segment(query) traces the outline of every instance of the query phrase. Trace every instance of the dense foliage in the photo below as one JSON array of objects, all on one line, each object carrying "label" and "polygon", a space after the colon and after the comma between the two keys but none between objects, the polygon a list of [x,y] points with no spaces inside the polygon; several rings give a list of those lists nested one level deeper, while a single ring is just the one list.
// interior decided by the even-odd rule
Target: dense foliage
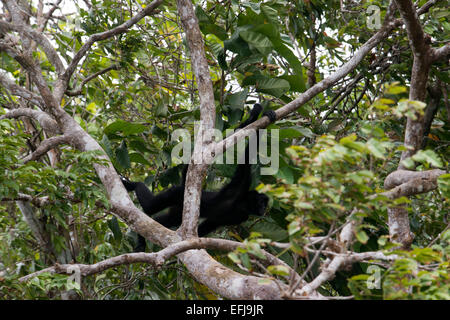
[{"label": "dense foliage", "polygon": [[[399,164],[406,118],[424,110],[425,104],[407,100],[412,61],[406,33],[399,28],[335,86],[317,95],[294,113],[267,128],[279,130],[279,170],[275,175],[254,177],[256,189],[270,196],[270,208],[265,216],[252,218],[240,226],[219,229],[213,236],[245,242],[246,246],[230,253],[209,251],[218,261],[242,273],[262,274],[289,282],[288,271],[280,265],[263,269],[255,260],[264,249],[279,257],[308,281],[315,279],[329,253],[315,257],[320,245],[307,247],[311,238],[336,234],[347,223],[350,215],[359,222],[351,248],[355,252],[378,251],[400,255],[401,259],[383,263],[360,262],[349,266],[320,288],[322,295],[369,299],[450,299],[450,252],[449,207],[450,174],[440,176],[437,190],[408,198],[404,197],[393,200],[378,194],[384,191],[383,181]],[[95,263],[109,257],[132,251],[137,236],[125,223],[112,214],[101,183],[91,165],[98,161],[96,153],[78,151],[68,146],[60,146],[55,163],[46,157],[23,164],[22,160],[46,135],[33,120],[1,120],[0,126],[0,299],[56,298],[62,290],[74,289],[87,299],[215,299],[216,295],[193,278],[174,257],[159,270],[142,264],[123,266],[84,278],[81,287],[64,275],[44,273],[28,282],[18,282],[20,277],[58,263]],[[180,182],[181,166],[171,158],[171,151],[177,141],[171,141],[171,132],[180,128],[194,130],[194,121],[199,119],[199,99],[184,37],[175,4],[167,0],[156,15],[143,19],[127,32],[94,45],[73,78],[62,105],[90,135],[100,143],[118,172],[134,180],[142,180],[155,192]],[[332,73],[357,51],[374,31],[366,27],[368,5],[379,5],[383,18],[388,1],[350,1],[344,9],[338,1],[321,0],[299,1],[194,1],[205,45],[216,102],[216,128],[223,131],[236,127],[254,102],[261,101],[266,109],[277,109]],[[89,9],[83,2],[75,1],[56,11],[57,15],[73,12],[62,19],[50,19],[45,29],[58,53],[69,60],[90,35],[108,30],[130,19],[147,2],[143,1],[93,1]],[[432,168],[448,169],[450,132],[449,109],[441,92],[439,98],[430,97],[428,102],[437,101],[436,111],[422,150],[404,163],[420,171]],[[398,250],[388,237],[387,207],[407,204],[414,238],[411,250]],[[448,41],[449,32],[448,11],[442,2],[421,17],[425,30],[436,44]],[[36,240],[16,201],[23,194],[32,196],[31,206],[36,218],[44,224],[51,246],[43,248]],[[33,89],[28,77],[14,59],[4,52],[0,52],[0,68],[18,84]],[[204,189],[217,190],[233,175],[235,166],[217,164],[210,167]],[[38,45],[33,52],[51,87],[57,72]],[[429,85],[448,83],[448,64],[444,61],[431,66]],[[0,114],[24,102],[0,87]],[[85,83],[84,79],[107,68],[105,72]],[[149,251],[159,251],[158,246],[149,243]],[[310,67],[313,50],[315,58],[312,74]],[[37,8],[33,4],[29,11],[36,16]],[[376,285],[369,288],[366,284],[372,279]],[[46,196],[44,205],[38,202]]]}]

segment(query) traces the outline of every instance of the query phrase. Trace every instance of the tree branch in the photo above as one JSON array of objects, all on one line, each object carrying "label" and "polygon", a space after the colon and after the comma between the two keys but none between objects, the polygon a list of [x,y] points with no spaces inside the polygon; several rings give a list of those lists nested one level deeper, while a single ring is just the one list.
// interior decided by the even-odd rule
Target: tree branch
[{"label": "tree branch", "polygon": [[200,211],[201,191],[203,180],[206,174],[207,166],[201,158],[198,165],[196,161],[196,155],[202,155],[204,149],[213,141],[204,141],[203,136],[204,130],[213,129],[215,124],[215,106],[212,82],[210,76],[208,63],[206,59],[203,39],[194,10],[192,3],[188,0],[177,0],[177,6],[178,12],[185,32],[191,58],[191,65],[197,80],[198,91],[200,100],[200,121],[198,135],[195,140],[194,150],[193,152],[194,156],[188,169],[186,177],[186,182],[184,196],[182,223],[179,230],[183,238],[186,237],[197,236],[198,219]]},{"label": "tree branch", "polygon": [[19,109],[14,109],[5,114],[0,116],[0,120],[7,119],[14,119],[23,116],[35,119],[42,127],[42,128],[50,133],[59,133],[60,129],[58,123],[48,114],[42,111],[35,110],[26,108],[17,108]]},{"label": "tree branch", "polygon": [[33,61],[31,57],[22,54],[4,42],[0,40],[0,51],[3,51],[16,60],[29,74],[36,85],[42,98],[45,103],[45,107],[48,108],[54,112],[56,112],[59,106],[55,101],[54,97],[43,76],[41,71],[40,66]]},{"label": "tree branch", "polygon": [[113,65],[109,67],[108,67],[93,74],[87,77],[83,80],[78,88],[74,90],[70,91],[69,90],[64,93],[69,96],[74,96],[81,95],[82,93],[82,89],[85,84],[95,78],[112,70],[116,70],[119,68],[118,65]]},{"label": "tree branch", "polygon": [[401,185],[407,183],[412,180],[426,180],[435,181],[441,175],[446,173],[445,171],[438,169],[433,169],[435,170],[421,171],[399,170],[390,173],[385,179],[384,184],[384,188],[388,190]]},{"label": "tree branch", "polygon": [[64,84],[67,88],[67,84],[80,60],[82,59],[91,47],[95,42],[105,40],[114,36],[125,32],[144,17],[153,14],[155,10],[164,0],[155,0],[143,9],[133,17],[122,24],[114,28],[107,31],[95,34],[91,36],[75,55],[70,64],[62,75],[61,75],[60,79]]},{"label": "tree branch", "polygon": [[45,108],[44,102],[41,97],[30,91],[16,84],[11,80],[9,79],[7,75],[2,72],[0,72],[0,84],[9,91],[12,95],[20,97],[32,103],[37,106],[41,109]]},{"label": "tree branch", "polygon": [[[190,250],[197,249],[212,249],[217,250],[232,251],[239,247],[245,247],[243,243],[223,239],[205,238],[192,238],[194,239],[185,240],[171,245],[157,252],[149,253],[132,253],[116,256],[91,265],[81,264],[74,264],[56,265],[25,276],[18,280],[22,282],[27,281],[36,276],[45,272],[68,274],[72,274],[74,267],[78,268],[82,276],[86,276],[102,272],[108,269],[123,265],[127,265],[137,263],[146,263],[158,268],[162,266],[168,259],[181,253]],[[286,266],[293,272],[285,263],[267,252],[265,252],[266,258],[273,264],[282,264]]]},{"label": "tree branch", "polygon": [[429,42],[425,41],[425,34],[419,20],[418,15],[411,0],[395,0],[405,25],[409,40],[410,45],[412,49],[413,53],[416,58],[427,59],[430,49]]},{"label": "tree branch", "polygon": [[58,54],[48,39],[44,35],[43,33],[37,31],[30,28],[24,24],[14,24],[10,23],[0,20],[0,29],[1,33],[9,31],[15,31],[19,33],[22,37],[26,37],[34,41],[39,44],[54,67],[58,75],[62,74],[64,70],[64,67],[60,58]]},{"label": "tree branch", "polygon": [[324,266],[320,274],[311,282],[300,289],[300,295],[309,295],[312,291],[316,290],[325,282],[334,278],[337,271],[338,271],[348,265],[358,262],[374,260],[379,260],[394,261],[399,258],[397,255],[386,255],[381,252],[375,251],[376,252],[371,252],[355,253],[353,252],[342,254],[337,253],[330,251],[326,254],[334,255],[333,259],[324,262]]},{"label": "tree branch", "polygon": [[[348,74],[353,71],[368,53],[383,40],[397,27],[403,22],[399,19],[393,19],[393,15],[395,11],[395,6],[391,0],[384,22],[380,30],[371,37],[353,56],[350,60],[340,67],[336,72],[313,86],[304,92],[297,98],[275,111],[277,119],[282,119],[302,106],[318,94],[331,87]],[[239,130],[225,139],[216,143],[211,144],[206,154],[209,157],[209,155],[217,155],[223,153],[226,149],[230,147],[245,136],[247,130]],[[244,128],[251,129],[266,128],[271,122],[267,117],[263,117]],[[207,162],[212,160],[211,158],[206,158]]]},{"label": "tree branch", "polygon": [[446,43],[445,45],[439,48],[432,48],[431,53],[431,58],[432,62],[433,62],[446,58],[449,54],[450,56],[450,43]]},{"label": "tree branch", "polygon": [[49,198],[48,196],[36,198],[24,193],[18,193],[16,197],[12,198],[0,198],[0,201],[15,201],[30,202],[34,205],[39,208],[42,207],[48,203],[49,203]]},{"label": "tree branch", "polygon": [[61,144],[65,144],[70,142],[71,137],[67,135],[61,135],[59,136],[55,136],[42,141],[38,147],[33,153],[22,159],[23,163],[26,163],[30,161],[34,161],[38,159],[50,150]]}]

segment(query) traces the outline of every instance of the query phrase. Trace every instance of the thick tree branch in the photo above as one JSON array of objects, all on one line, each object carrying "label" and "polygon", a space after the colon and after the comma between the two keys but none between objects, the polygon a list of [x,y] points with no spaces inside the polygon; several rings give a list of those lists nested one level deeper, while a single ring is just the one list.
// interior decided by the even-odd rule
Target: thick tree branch
[{"label": "thick tree branch", "polygon": [[443,47],[437,48],[432,48],[431,53],[431,58],[432,62],[433,62],[446,58],[450,55],[450,43],[446,43]]},{"label": "thick tree branch", "polygon": [[30,202],[35,206],[39,208],[49,203],[49,198],[48,196],[36,198],[24,193],[18,193],[16,197],[12,198],[0,198],[0,201],[15,201]]},{"label": "thick tree branch", "polygon": [[[425,34],[419,20],[418,15],[411,0],[395,0],[405,25],[409,41],[413,55],[413,65],[411,75],[411,81],[409,97],[410,100],[415,100],[424,102],[426,97],[426,86],[431,63],[447,51],[446,46],[442,47],[445,49],[432,50],[430,46],[430,40],[429,36]],[[401,161],[412,156],[419,150],[422,145],[424,128],[423,116],[417,113],[415,119],[409,117],[407,120],[404,143],[409,148],[401,153]],[[404,169],[404,165],[400,162],[399,169]]]},{"label": "thick tree branch", "polygon": [[64,66],[58,54],[48,39],[45,37],[43,33],[37,31],[30,28],[26,25],[22,24],[14,24],[10,23],[0,20],[0,34],[6,32],[11,31],[15,31],[19,33],[22,37],[26,37],[34,41],[39,44],[45,53],[49,60],[52,65],[54,66],[57,73],[61,75],[64,70]]},{"label": "thick tree branch", "polygon": [[426,193],[433,190],[437,188],[437,183],[436,179],[415,178],[396,187],[386,192],[380,193],[383,195],[391,199],[399,198],[404,196],[407,197],[423,193]]},{"label": "thick tree branch", "polygon": [[406,29],[408,36],[409,42],[415,57],[426,60],[430,49],[429,42],[425,41],[425,34],[419,20],[418,15],[415,9],[414,5],[411,0],[395,0],[396,3],[406,27]]},{"label": "thick tree branch", "polygon": [[435,170],[421,171],[398,170],[391,173],[387,176],[384,182],[384,188],[388,190],[401,185],[407,183],[412,180],[424,180],[435,181],[440,175],[445,174],[445,171],[438,169],[433,169]]},{"label": "thick tree branch", "polygon": [[0,40],[0,51],[3,51],[16,60],[29,74],[36,85],[42,98],[45,103],[45,107],[54,112],[58,109],[58,105],[55,101],[54,97],[44,78],[41,70],[39,65],[28,56],[19,52],[4,42]]},{"label": "thick tree branch", "polygon": [[[45,272],[52,272],[66,274],[72,274],[74,267],[78,268],[82,276],[86,276],[102,272],[108,269],[123,265],[127,265],[137,263],[146,263],[158,268],[162,266],[168,259],[181,253],[190,250],[197,249],[210,249],[228,251],[232,251],[240,247],[245,247],[243,243],[223,239],[203,238],[195,238],[178,242],[167,247],[157,252],[151,253],[132,253],[116,256],[91,265],[81,264],[74,264],[58,265],[48,268],[39,271],[20,278],[21,282],[27,281],[36,276]],[[269,264],[280,264],[286,266],[291,272],[295,272],[282,261],[267,252],[264,252]]]},{"label": "thick tree branch", "polygon": [[352,252],[343,254],[336,253],[331,251],[326,253],[334,256],[331,262],[328,258],[324,263],[321,273],[311,282],[300,289],[300,295],[309,295],[312,291],[316,290],[325,282],[334,278],[336,274],[336,272],[348,265],[350,265],[358,262],[376,260],[395,261],[399,257],[395,255],[386,255],[381,252],[370,252],[356,253]]},{"label": "thick tree branch", "polygon": [[18,118],[23,116],[31,118],[39,122],[43,129],[51,133],[59,133],[60,129],[58,123],[48,114],[42,111],[35,110],[26,108],[17,108],[19,109],[14,109],[5,114],[0,116],[0,120],[5,119],[13,119]]},{"label": "thick tree branch", "polygon": [[[385,188],[390,190],[381,194],[393,199],[403,196],[408,196],[428,192],[435,189],[437,186],[436,179],[446,171],[436,169],[434,170],[420,172],[405,170],[398,170],[388,175],[385,180],[384,184]],[[414,239],[414,235],[410,230],[408,212],[404,206],[393,207],[388,208],[388,219],[389,233],[392,241],[400,243],[404,249],[408,249]]]},{"label": "thick tree branch", "polygon": [[49,254],[55,256],[55,251],[51,239],[50,235],[45,229],[44,225],[37,217],[35,211],[28,201],[20,201],[19,199],[16,203],[23,215],[25,221],[28,225],[34,237],[40,246],[46,250]]},{"label": "thick tree branch", "polygon": [[[430,1],[424,5],[425,9],[419,9],[417,13],[415,8],[410,0],[395,0],[405,25],[409,41],[413,55],[413,63],[411,75],[409,98],[411,100],[416,100],[424,102],[426,97],[426,88],[430,67],[433,60],[433,52],[430,47],[430,38],[424,32],[418,17],[420,13],[425,12],[429,9],[430,5],[437,2]],[[408,212],[404,206],[388,208],[388,223],[391,240],[395,241],[401,244],[404,249],[408,249],[414,239],[414,235],[410,230]],[[422,145],[424,129],[424,120],[422,114],[416,113],[415,117],[408,117],[406,125],[404,143],[407,149],[402,152],[401,159],[402,160],[412,156],[419,150]],[[388,192],[387,195],[394,197],[404,194],[414,193],[419,192],[421,188],[433,188],[433,183],[427,183],[423,186],[423,181],[415,180],[415,181],[404,185]],[[392,182],[388,180],[393,178],[388,176],[386,186],[391,186]],[[404,169],[404,163],[400,162],[398,169]],[[419,183],[419,187],[413,183]]]},{"label": "thick tree branch", "polygon": [[189,167],[187,172],[183,208],[183,215],[182,224],[180,230],[182,237],[191,237],[197,235],[197,231],[199,212],[201,197],[201,190],[203,179],[206,174],[207,166],[201,158],[199,163],[196,162],[196,155],[202,155],[204,149],[213,141],[203,141],[203,131],[214,128],[215,122],[215,108],[213,88],[205,53],[203,37],[199,27],[192,3],[188,0],[177,0],[177,6],[178,12],[185,32],[190,54],[192,68],[196,77],[200,102],[200,122],[198,128],[198,134],[195,138],[194,153],[194,158]]}]

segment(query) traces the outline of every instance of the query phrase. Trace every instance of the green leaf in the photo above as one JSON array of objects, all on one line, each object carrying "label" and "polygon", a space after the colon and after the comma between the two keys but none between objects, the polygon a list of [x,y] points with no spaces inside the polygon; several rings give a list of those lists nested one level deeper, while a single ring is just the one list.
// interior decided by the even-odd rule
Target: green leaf
[{"label": "green leaf", "polygon": [[263,237],[268,238],[269,238],[274,241],[280,241],[285,239],[288,237],[288,233],[282,228],[276,224],[274,223],[263,221],[258,221],[251,229],[251,231],[260,233]]},{"label": "green leaf", "polygon": [[122,168],[127,169],[129,169],[131,166],[130,160],[127,147],[125,141],[122,141],[121,145],[119,147],[116,151],[116,157],[117,161]]},{"label": "green leaf", "polygon": [[140,153],[131,153],[129,154],[130,162],[139,163],[149,166],[152,164],[144,158]]},{"label": "green leaf", "polygon": [[444,174],[439,177],[438,177],[437,181],[439,189],[445,197],[449,198],[450,196],[450,174]]},{"label": "green leaf", "polygon": [[279,23],[278,18],[278,14],[277,10],[274,9],[265,4],[262,4],[260,7],[261,11],[268,20],[275,25]]},{"label": "green leaf", "polygon": [[244,267],[250,270],[251,268],[252,270],[252,267],[249,255],[246,253],[244,253],[240,255],[241,261]]},{"label": "green leaf", "polygon": [[241,56],[245,57],[249,56],[253,53],[252,52],[249,47],[247,42],[245,41],[239,36],[240,30],[238,29],[228,40],[224,40],[224,48],[225,50],[229,50]]},{"label": "green leaf", "polygon": [[304,78],[302,74],[288,75],[286,74],[278,77],[279,79],[283,79],[289,82],[290,87],[290,91],[299,92],[304,92],[306,89]]},{"label": "green leaf", "polygon": [[117,218],[113,216],[112,218],[108,220],[108,225],[110,229],[113,233],[114,237],[117,241],[121,241],[122,237],[122,233],[118,222]]},{"label": "green leaf", "polygon": [[289,276],[289,270],[286,266],[280,265],[272,265],[267,267],[267,271],[272,274],[274,275],[283,276]]},{"label": "green leaf", "polygon": [[102,140],[101,139],[101,144],[106,153],[110,159],[114,159],[114,155],[112,150],[112,146],[111,143],[106,134],[104,134]]},{"label": "green leaf", "polygon": [[[269,24],[265,23],[257,26],[252,31],[263,34],[265,36],[271,41],[274,50],[280,55],[287,60],[289,64],[292,68],[293,72],[299,83],[296,87],[300,88],[305,86],[303,76],[303,67],[299,59],[286,45],[281,38],[280,33],[276,25],[278,24]],[[305,91],[303,89],[301,92]]]},{"label": "green leaf", "polygon": [[261,54],[266,55],[267,55],[272,51],[273,47],[271,42],[267,37],[262,34],[251,31],[241,31],[239,34],[241,38],[245,40],[248,43],[256,48]]},{"label": "green leaf", "polygon": [[231,94],[227,96],[227,101],[230,106],[234,109],[235,108],[242,110],[245,104],[246,99],[248,94],[248,89],[244,89],[244,90]]},{"label": "green leaf", "polygon": [[256,89],[257,91],[267,93],[272,95],[276,97],[279,97],[289,90],[290,88],[289,82],[283,79],[271,78],[264,78],[266,79],[261,79],[256,82]]},{"label": "green leaf", "polygon": [[283,166],[277,171],[276,176],[276,177],[280,179],[284,179],[286,182],[286,183],[290,184],[294,183],[294,178],[292,170],[287,166]]},{"label": "green leaf", "polygon": [[295,138],[305,136],[309,138],[314,138],[314,133],[308,128],[297,126],[287,128],[283,128],[279,130],[279,137],[280,139],[289,138]]},{"label": "green leaf", "polygon": [[205,24],[200,26],[202,33],[206,35],[207,34],[212,34],[216,36],[222,41],[228,38],[228,35],[226,31],[221,27],[215,24],[211,24],[213,23],[209,24]]},{"label": "green leaf", "polygon": [[234,252],[230,252],[229,254],[228,252],[228,256],[233,263],[240,264],[241,262],[241,261],[238,255]]},{"label": "green leaf", "polygon": [[384,159],[386,151],[382,143],[380,143],[380,141],[373,138],[372,138],[367,141],[366,145],[368,149],[371,153],[374,156],[381,159]]},{"label": "green leaf", "polygon": [[109,125],[104,129],[104,133],[108,136],[117,132],[123,132],[125,136],[126,135],[137,134],[141,133],[147,130],[146,126],[136,123],[132,123],[122,120],[117,120]]},{"label": "green leaf", "polygon": [[250,75],[243,79],[241,86],[255,85],[257,91],[266,93],[276,97],[280,97],[291,88],[289,84],[286,80],[275,78],[271,78],[258,74],[256,75]]},{"label": "green leaf", "polygon": [[195,13],[200,24],[205,23],[210,24],[208,23],[212,23],[212,21],[205,11],[203,10],[201,6],[197,5],[195,9]]},{"label": "green leaf", "polygon": [[407,88],[403,86],[399,85],[399,82],[394,82],[394,83],[386,85],[385,88],[385,93],[395,95],[407,92]]},{"label": "green leaf", "polygon": [[434,151],[430,150],[420,150],[411,158],[415,161],[429,164],[430,165],[436,167],[443,167],[443,164],[441,159],[440,158]]},{"label": "green leaf", "polygon": [[358,241],[364,244],[366,244],[369,238],[365,231],[361,230],[360,230],[356,232],[356,237]]}]

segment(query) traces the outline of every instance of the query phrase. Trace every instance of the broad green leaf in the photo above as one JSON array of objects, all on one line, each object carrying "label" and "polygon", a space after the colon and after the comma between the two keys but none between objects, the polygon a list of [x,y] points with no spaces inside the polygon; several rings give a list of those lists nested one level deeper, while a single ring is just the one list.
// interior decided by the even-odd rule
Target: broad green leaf
[{"label": "broad green leaf", "polygon": [[252,232],[258,232],[264,237],[272,239],[274,241],[280,241],[286,239],[288,236],[288,232],[276,224],[270,222],[260,221],[255,224],[251,229]]},{"label": "broad green leaf", "polygon": [[104,134],[102,139],[101,142],[103,148],[110,159],[114,159],[114,154],[113,152],[111,143],[106,134]]},{"label": "broad green leaf", "polygon": [[372,155],[378,158],[383,159],[386,157],[384,156],[386,151],[382,143],[379,141],[373,138],[372,138],[367,141],[366,146]]},{"label": "broad green leaf", "polygon": [[256,48],[261,54],[266,55],[270,53],[272,51],[273,47],[271,41],[265,36],[259,33],[258,33],[251,31],[241,31],[239,34],[241,37],[243,39],[248,43]]},{"label": "broad green leaf", "polygon": [[122,141],[122,142],[118,149],[117,147],[116,154],[116,158],[118,163],[125,169],[129,169],[131,166],[130,159],[128,154],[128,150],[125,141]]},{"label": "broad green leaf", "polygon": [[430,164],[431,166],[438,167],[443,167],[443,164],[441,159],[440,158],[434,151],[430,150],[420,150],[411,158],[415,161]]},{"label": "broad green leaf", "polygon": [[141,124],[128,122],[123,120],[116,120],[116,121],[107,126],[104,130],[104,134],[109,135],[118,132],[123,132],[124,135],[128,135],[141,133],[147,130],[146,126],[145,126]]},{"label": "broad green leaf", "polygon": [[272,274],[274,275],[285,276],[289,276],[289,270],[286,266],[280,265],[272,265],[267,267],[267,271]]},{"label": "broad green leaf", "polygon": [[272,95],[276,97],[280,97],[283,93],[287,92],[290,88],[289,82],[285,81],[287,80],[272,78],[267,78],[259,80],[257,80],[256,85],[256,87],[257,91],[264,92]]},{"label": "broad green leaf", "polygon": [[358,230],[360,231],[357,231],[355,235],[359,242],[364,243],[362,244],[366,244],[369,238],[366,233],[366,232],[362,230]]},{"label": "broad green leaf", "polygon": [[108,225],[110,229],[113,233],[114,237],[117,241],[121,241],[122,237],[122,233],[118,222],[117,218],[113,216],[112,218],[108,220]]},{"label": "broad green leaf", "polygon": [[152,164],[144,158],[140,153],[131,153],[129,154],[130,162],[139,163],[149,166]]}]

